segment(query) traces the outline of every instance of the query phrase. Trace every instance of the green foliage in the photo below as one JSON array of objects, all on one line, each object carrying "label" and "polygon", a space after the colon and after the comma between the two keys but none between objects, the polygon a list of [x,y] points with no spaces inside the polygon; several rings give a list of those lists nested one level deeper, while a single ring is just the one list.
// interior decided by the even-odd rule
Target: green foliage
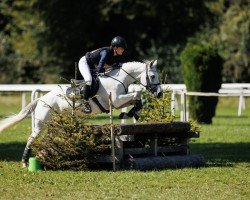
[{"label": "green foliage", "polygon": [[[172,102],[171,98],[171,94],[169,90],[167,90],[163,92],[163,96],[161,98],[157,98],[153,96],[150,92],[146,91],[143,92],[143,99],[145,99],[143,104],[143,108],[141,111],[141,116],[138,121],[141,123],[160,122],[170,123],[170,122],[174,121],[175,117],[175,116],[172,115],[171,106],[171,102]],[[200,133],[201,129],[194,120],[190,120],[190,124],[191,126],[190,131]]]},{"label": "green foliage", "polygon": [[222,22],[219,28],[220,30],[219,36],[220,46],[220,51],[223,57],[226,61],[224,65],[224,77],[226,82],[250,82],[250,22],[250,4],[242,6],[236,4],[231,6],[225,13],[222,18]]},{"label": "green foliage", "polygon": [[[96,156],[99,154],[110,153],[110,125],[96,126],[92,125],[88,123],[89,115],[83,115],[76,112],[73,115],[70,111],[65,111],[61,113],[54,113],[51,120],[45,124],[45,127],[39,136],[37,137],[32,145],[33,154],[37,156],[43,165],[47,169],[65,169],[82,170],[97,165],[96,160]],[[114,129],[119,130],[118,126],[115,126]]]},{"label": "green foliage", "polygon": [[154,58],[159,58],[159,68],[162,72],[162,80],[167,73],[169,83],[181,83],[183,80],[180,68],[179,54],[184,47],[187,40],[195,35],[198,44],[204,41],[218,47],[220,55],[226,60],[223,71],[223,82],[249,82],[250,73],[249,60],[249,25],[250,17],[248,0],[241,0],[233,1],[223,0],[211,1],[183,0],[166,2],[162,0],[156,1],[151,0],[143,1],[119,0],[71,1],[65,0],[55,1],[33,0],[2,0],[0,4],[0,82],[5,83],[50,83],[59,82],[59,77],[71,78],[74,74],[74,63],[88,51],[110,44],[110,40],[116,35],[123,35],[127,40],[130,51],[124,60],[116,60],[121,61]]},{"label": "green foliage", "polygon": [[8,84],[13,83],[13,80],[20,80],[21,72],[21,70],[16,67],[14,67],[17,61],[17,57],[12,47],[9,36],[4,36],[3,33],[0,33],[0,67],[1,65],[0,72],[0,82]]},{"label": "green foliage", "polygon": [[[222,80],[221,74],[223,59],[218,55],[217,50],[210,45],[198,45],[188,44],[181,54],[181,61],[183,69],[183,73],[186,86],[188,91],[203,92],[218,92],[221,86]],[[209,97],[191,96],[189,99],[189,107],[190,115],[196,120],[201,123],[212,123],[212,118],[215,114],[215,111],[218,100],[218,97]]]},{"label": "green foliage", "polygon": [[149,59],[156,59],[156,55],[157,57],[157,65],[160,72],[161,70],[161,80],[163,80],[163,84],[178,83],[183,83],[183,77],[182,77],[180,61],[179,56],[182,49],[184,48],[183,45],[178,44],[172,45],[166,44],[162,44],[162,42],[157,42],[153,40],[151,40],[151,45],[146,51],[142,49],[138,46],[137,48],[137,52],[139,53],[141,57]]},{"label": "green foliage", "polygon": [[[179,68],[178,54],[175,49],[177,49],[185,43],[186,37],[192,35],[207,18],[208,10],[203,1],[192,0],[188,1],[184,0],[166,2],[162,0],[156,2],[152,0],[143,1],[143,0],[134,1],[128,0],[99,0],[91,1],[87,0],[75,1],[62,0],[58,1],[30,0],[32,1],[20,0],[5,0],[0,3],[2,15],[5,20],[0,25],[0,29],[10,36],[12,48],[15,56],[17,57],[10,65],[13,68],[18,68],[19,71],[15,73],[20,79],[9,77],[5,69],[0,75],[3,81],[23,83],[44,83],[58,82],[58,77],[66,77],[68,79],[74,75],[74,63],[87,52],[103,46],[108,46],[112,38],[116,35],[120,35],[126,38],[130,50],[124,60],[117,59],[118,62],[125,62],[130,60],[147,59],[150,57],[159,57],[161,60],[159,66],[161,70],[165,69],[164,74],[169,73],[169,81],[174,82],[182,82],[181,75]],[[159,49],[159,51],[152,51],[153,48]],[[153,40],[156,46],[151,45]]]},{"label": "green foliage", "polygon": [[0,22],[0,28],[1,32],[0,37],[0,79],[1,83],[41,83],[58,82],[57,80],[59,76],[53,71],[62,72],[58,66],[61,60],[52,57],[48,51],[49,47],[44,43],[42,39],[46,34],[46,28],[44,23],[41,19],[38,12],[34,8],[35,0],[28,1],[24,0],[13,0],[15,1],[6,0],[0,2],[0,10],[4,20]]},{"label": "green foliage", "polygon": [[139,122],[145,123],[150,122],[171,122],[174,120],[174,116],[171,113],[171,102],[170,93],[171,92],[167,91],[164,92],[162,97],[161,98],[157,98],[153,96],[150,92],[146,91],[143,94],[143,99],[145,99],[144,103],[143,104],[143,108],[141,111],[141,117],[139,118]]},{"label": "green foliage", "polygon": [[207,3],[207,5],[213,15],[214,21],[215,22],[211,22],[204,28],[195,36],[196,43],[205,42],[217,47],[219,53],[225,61],[223,68],[223,82],[250,82],[250,68],[249,64],[250,52],[250,6],[248,0],[237,0],[233,1],[223,0],[219,0],[217,1],[212,1]]},{"label": "green foliage", "polygon": [[190,131],[190,132],[194,132],[199,133],[201,132],[201,126],[197,125],[197,122],[191,119],[190,121],[189,119],[190,126],[191,124]]}]

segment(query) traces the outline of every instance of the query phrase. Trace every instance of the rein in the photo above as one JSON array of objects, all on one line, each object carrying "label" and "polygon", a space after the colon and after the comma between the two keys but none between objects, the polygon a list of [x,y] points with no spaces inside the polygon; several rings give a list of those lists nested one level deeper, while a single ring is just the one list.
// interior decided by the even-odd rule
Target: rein
[{"label": "rein", "polygon": [[145,85],[141,83],[135,78],[125,70],[121,68],[125,73],[135,80],[135,83],[137,83],[145,87],[148,87],[146,86]]}]

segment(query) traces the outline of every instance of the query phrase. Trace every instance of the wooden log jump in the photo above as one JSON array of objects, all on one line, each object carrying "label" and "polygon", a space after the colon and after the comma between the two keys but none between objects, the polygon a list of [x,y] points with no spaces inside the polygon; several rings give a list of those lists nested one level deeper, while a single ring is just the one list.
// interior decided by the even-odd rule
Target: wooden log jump
[{"label": "wooden log jump", "polygon": [[[191,138],[199,138],[199,134],[195,132],[190,131],[190,127],[191,127],[189,122],[172,122],[170,123],[154,123],[142,124],[138,123],[132,124],[121,124],[121,130],[115,133],[115,152],[116,164],[117,168],[133,169],[140,170],[146,170],[170,168],[187,167],[195,167],[200,166],[204,164],[203,156],[199,155],[190,155],[188,141]],[[108,157],[107,162],[110,162],[110,157]]]},{"label": "wooden log jump", "polygon": [[173,122],[169,123],[157,123],[141,124],[137,123],[133,124],[121,124],[121,131],[116,135],[141,135],[150,137],[156,134],[159,136],[175,137],[186,138],[198,138],[200,134],[193,132],[190,131],[191,126],[189,122]]}]

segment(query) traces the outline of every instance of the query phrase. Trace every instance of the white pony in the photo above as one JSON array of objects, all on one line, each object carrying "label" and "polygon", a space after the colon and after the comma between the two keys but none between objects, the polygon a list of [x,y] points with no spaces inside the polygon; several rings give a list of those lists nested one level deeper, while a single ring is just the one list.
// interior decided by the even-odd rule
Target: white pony
[{"label": "white pony", "polygon": [[[99,113],[109,110],[109,95],[111,94],[113,108],[122,108],[136,103],[136,101],[141,99],[140,91],[128,93],[128,89],[129,85],[138,81],[142,85],[151,92],[158,96],[162,93],[158,74],[156,68],[157,61],[152,61],[147,63],[133,62],[124,63],[121,68],[115,69],[109,72],[103,76],[99,77],[100,83],[99,88],[95,96],[95,101],[90,98],[90,103],[93,113]],[[67,96],[69,87],[60,87],[49,92],[40,98],[33,101],[20,111],[19,114],[15,115],[0,121],[0,132],[9,127],[22,120],[34,111],[35,115],[34,122],[34,127],[32,132],[28,139],[23,155],[22,160],[23,167],[27,167],[27,163],[30,152],[30,146],[33,140],[40,132],[44,124],[44,121],[50,120],[51,114],[51,108],[61,111],[70,108],[69,104],[71,101]],[[80,99],[76,102],[76,106],[81,106],[82,100]]]}]

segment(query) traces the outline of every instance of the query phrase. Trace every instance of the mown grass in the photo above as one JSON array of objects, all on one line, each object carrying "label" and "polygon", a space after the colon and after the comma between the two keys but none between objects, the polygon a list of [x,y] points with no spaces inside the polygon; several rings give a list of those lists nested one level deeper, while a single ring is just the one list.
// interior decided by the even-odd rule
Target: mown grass
[{"label": "mown grass", "polygon": [[[94,171],[42,171],[34,173],[29,172],[20,168],[20,160],[27,138],[30,133],[30,119],[27,119],[0,134],[0,199],[250,199],[250,178],[249,174],[250,164],[250,102],[248,98],[246,103],[247,108],[241,117],[237,117],[237,98],[222,98],[218,106],[217,114],[213,121],[213,125],[201,125],[201,137],[190,143],[191,153],[196,153],[204,155],[207,164],[204,167],[142,172],[138,171],[122,171],[114,172],[106,170]],[[0,118],[12,113],[18,111],[20,107],[20,97],[0,96]],[[98,123],[109,122],[109,117],[102,115],[99,119]]]}]

